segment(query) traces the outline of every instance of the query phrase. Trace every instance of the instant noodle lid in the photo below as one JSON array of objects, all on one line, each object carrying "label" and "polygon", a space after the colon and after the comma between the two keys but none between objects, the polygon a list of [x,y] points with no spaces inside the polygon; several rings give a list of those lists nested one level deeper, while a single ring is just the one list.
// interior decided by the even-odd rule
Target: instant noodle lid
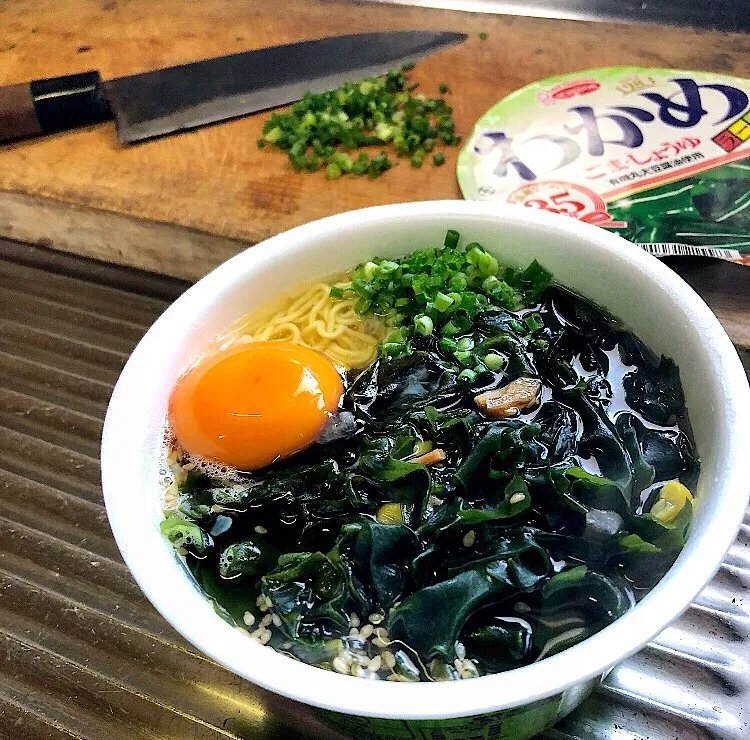
[{"label": "instant noodle lid", "polygon": [[480,118],[458,159],[457,177],[464,198],[512,204],[564,214],[614,231],[657,256],[710,256],[750,265],[750,80],[709,73],[633,67],[612,67],[562,75],[528,85],[500,101]]}]

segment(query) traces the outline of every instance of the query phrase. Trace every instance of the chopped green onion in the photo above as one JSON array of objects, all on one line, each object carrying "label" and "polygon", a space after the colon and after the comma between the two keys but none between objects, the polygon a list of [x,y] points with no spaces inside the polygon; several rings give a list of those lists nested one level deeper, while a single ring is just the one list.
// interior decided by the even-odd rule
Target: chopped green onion
[{"label": "chopped green onion", "polygon": [[344,296],[344,292],[343,288],[335,286],[331,286],[329,293],[329,297],[333,299],[342,299]]},{"label": "chopped green onion", "polygon": [[433,154],[433,164],[436,166],[442,166],[445,162],[446,161],[444,155],[440,152]]},{"label": "chopped green onion", "polygon": [[544,323],[539,313],[534,313],[524,318],[524,322],[528,328],[531,333],[533,333],[538,330],[544,327]]},{"label": "chopped green onion", "polygon": [[358,175],[363,175],[367,173],[369,166],[369,158],[367,154],[363,152],[359,156],[353,164],[352,169],[352,173]]},{"label": "chopped green onion", "polygon": [[457,348],[457,342],[447,337],[442,337],[439,341],[439,347],[443,352],[448,353],[453,353]]},{"label": "chopped green onion", "polygon": [[276,126],[264,134],[264,139],[270,143],[274,143],[280,140],[283,135],[283,131],[280,127]]},{"label": "chopped green onion", "polygon": [[355,305],[355,312],[359,314],[364,314],[368,312],[371,304],[370,301],[364,298],[360,298]]},{"label": "chopped green onion", "polygon": [[478,36],[480,40],[484,41],[488,39],[488,33],[483,31],[481,32],[479,32]]},{"label": "chopped green onion", "polygon": [[454,336],[460,333],[461,329],[452,321],[448,321],[441,329],[441,334],[447,337]]},{"label": "chopped green onion", "polygon": [[379,264],[379,269],[382,274],[387,275],[395,271],[399,268],[399,264],[397,262],[389,260],[384,260]]},{"label": "chopped green onion", "polygon": [[433,302],[435,309],[440,312],[444,312],[454,303],[454,299],[444,293],[438,292]]},{"label": "chopped green onion", "polygon": [[331,180],[341,177],[342,172],[340,168],[335,164],[328,164],[326,168],[326,179]]},{"label": "chopped green onion", "polygon": [[398,326],[400,327],[395,328],[389,333],[385,339],[385,343],[404,343],[405,337],[405,328]]},{"label": "chopped green onion", "polygon": [[499,371],[505,366],[506,362],[505,358],[501,355],[497,353],[489,353],[483,357],[483,361],[487,368],[492,371]]},{"label": "chopped green onion", "polygon": [[[476,243],[469,244],[466,249],[459,248],[460,234],[452,230],[446,233],[443,244],[432,248],[419,250],[399,259],[374,258],[355,268],[351,284],[331,292],[333,297],[352,297],[356,300],[355,311],[360,314],[375,313],[392,330],[382,345],[390,345],[380,353],[386,357],[413,351],[408,340],[413,336],[436,336],[438,347],[444,357],[446,372],[457,373],[461,368],[454,365],[453,360],[479,373],[503,368],[508,362],[502,355],[489,351],[487,363],[482,362],[485,351],[477,357],[470,333],[478,314],[489,309],[498,308],[514,311],[537,302],[542,290],[551,283],[551,276],[537,265],[522,271],[508,269],[501,273],[495,257]],[[526,323],[513,318],[508,321],[510,330],[522,336],[529,336],[528,322],[536,322],[538,314],[529,312]],[[499,274],[484,275],[489,270]]]},{"label": "chopped green onion", "polygon": [[463,305],[463,296],[459,293],[453,292],[448,293],[449,298],[451,298],[453,302],[453,307],[454,309],[458,308]]},{"label": "chopped green onion", "polygon": [[465,337],[458,340],[457,345],[457,349],[460,351],[468,351],[474,349],[474,340],[470,337]]},{"label": "chopped green onion", "polygon": [[459,381],[463,381],[469,384],[476,382],[477,374],[473,370],[466,368],[459,373],[457,377]]},{"label": "chopped green onion", "polygon": [[499,285],[500,281],[495,275],[489,275],[482,283],[482,287],[486,292],[490,293]]},{"label": "chopped green onion", "polygon": [[434,327],[433,320],[428,316],[424,315],[415,316],[415,331],[422,336],[427,336],[433,333]]},{"label": "chopped green onion", "polygon": [[457,292],[461,292],[465,290],[468,286],[468,281],[465,274],[461,273],[457,273],[452,277],[450,281],[450,285],[451,291]]},{"label": "chopped green onion", "polygon": [[376,178],[383,172],[391,168],[392,164],[385,152],[381,152],[371,159],[367,170],[369,178]]},{"label": "chopped green onion", "polygon": [[[334,179],[348,173],[377,177],[393,166],[387,154],[382,152],[371,159],[364,151],[353,159],[349,152],[368,146],[387,143],[400,156],[409,157],[413,167],[422,167],[426,153],[433,149],[436,139],[450,145],[455,144],[455,127],[451,109],[441,97],[431,98],[413,92],[418,85],[407,83],[407,68],[392,71],[383,76],[345,84],[336,89],[320,93],[308,93],[287,112],[272,114],[263,125],[263,133],[257,143],[260,148],[269,144],[288,152],[290,164],[295,171],[315,170],[322,166],[318,159],[323,159],[327,177]],[[442,82],[439,89],[447,91],[447,85]]]},{"label": "chopped green onion", "polygon": [[399,355],[404,353],[405,347],[404,343],[387,342],[382,345],[382,351],[385,356],[391,357],[395,357]]},{"label": "chopped green onion", "polygon": [[478,258],[477,266],[481,275],[487,277],[496,275],[499,268],[498,260],[492,255],[484,251]]},{"label": "chopped green onion", "polygon": [[450,92],[449,86],[444,82],[440,82],[438,88],[440,93],[442,94],[446,94]]},{"label": "chopped green onion", "polygon": [[444,242],[444,246],[448,249],[455,249],[458,245],[459,240],[460,236],[459,232],[452,230],[447,230]]}]

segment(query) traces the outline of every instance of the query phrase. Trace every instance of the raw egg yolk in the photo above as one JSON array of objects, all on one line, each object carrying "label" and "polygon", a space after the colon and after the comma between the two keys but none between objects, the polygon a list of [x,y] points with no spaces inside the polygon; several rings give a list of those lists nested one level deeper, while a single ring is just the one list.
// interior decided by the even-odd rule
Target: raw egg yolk
[{"label": "raw egg yolk", "polygon": [[236,344],[203,358],[181,377],[171,395],[169,406],[170,423],[180,446],[189,453],[245,471],[257,469],[296,453],[313,443],[329,415],[337,409],[343,390],[341,377],[330,361],[314,350],[290,343],[272,341]]}]

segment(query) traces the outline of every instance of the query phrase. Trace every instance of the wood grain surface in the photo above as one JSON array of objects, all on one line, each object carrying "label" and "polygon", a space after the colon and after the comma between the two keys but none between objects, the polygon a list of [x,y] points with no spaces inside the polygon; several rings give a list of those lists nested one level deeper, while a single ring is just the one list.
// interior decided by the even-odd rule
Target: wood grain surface
[{"label": "wood grain surface", "polygon": [[[746,36],[672,29],[481,15],[451,11],[329,1],[284,0],[283,4],[260,0],[76,0],[14,0],[0,5],[0,84],[11,84],[34,78],[99,69],[105,79],[215,55],[331,34],[384,29],[434,28],[459,30],[472,34],[464,44],[418,63],[415,75],[431,93],[442,79],[450,83],[458,130],[464,135],[488,107],[513,89],[549,75],[606,65],[640,64],[714,70],[750,77],[750,42]],[[455,149],[448,152],[446,167],[415,170],[404,164],[377,181],[349,177],[329,184],[321,174],[294,175],[281,152],[259,151],[255,145],[265,113],[129,148],[118,145],[112,123],[0,148],[0,234],[194,280],[242,246],[234,241],[251,243],[312,219],[353,208],[401,201],[461,197],[455,179]],[[481,30],[490,36],[484,42],[477,36]]]}]

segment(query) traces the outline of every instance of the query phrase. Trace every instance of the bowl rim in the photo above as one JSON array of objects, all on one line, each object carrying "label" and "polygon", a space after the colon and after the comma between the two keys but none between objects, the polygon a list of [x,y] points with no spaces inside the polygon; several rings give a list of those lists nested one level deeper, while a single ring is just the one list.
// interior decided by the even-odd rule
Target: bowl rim
[{"label": "bowl rim", "polygon": [[[124,560],[144,594],[168,622],[193,645],[232,672],[272,692],[323,709],[368,717],[435,720],[469,716],[524,706],[558,694],[575,685],[600,675],[644,646],[687,608],[716,572],[743,519],[750,476],[750,422],[750,389],[739,357],[719,321],[693,289],[666,265],[617,235],[576,220],[534,210],[476,202],[447,200],[377,206],[335,215],[294,228],[247,249],[217,267],[178,298],[152,326],[130,356],[112,393],[102,435],[101,464],[104,499],[111,528]],[[179,327],[181,312],[190,302],[209,305],[217,288],[241,283],[248,271],[285,250],[302,249],[306,241],[339,231],[353,232],[367,224],[432,215],[442,219],[476,217],[555,230],[572,238],[589,242],[618,261],[631,263],[655,289],[667,291],[689,320],[705,332],[705,346],[721,368],[729,402],[723,412],[723,425],[734,430],[721,457],[732,462],[722,482],[723,506],[712,515],[713,529],[695,552],[681,554],[680,577],[676,577],[674,565],[656,587],[633,609],[600,632],[569,649],[534,664],[464,682],[406,684],[373,680],[365,683],[292,660],[260,645],[215,616],[215,627],[203,632],[196,626],[198,617],[173,599],[175,594],[160,581],[153,557],[175,557],[165,547],[161,556],[140,547],[143,523],[128,507],[127,487],[132,484],[122,472],[121,461],[136,440],[124,440],[120,429],[127,421],[134,407],[149,402],[138,389],[151,346]]]}]

